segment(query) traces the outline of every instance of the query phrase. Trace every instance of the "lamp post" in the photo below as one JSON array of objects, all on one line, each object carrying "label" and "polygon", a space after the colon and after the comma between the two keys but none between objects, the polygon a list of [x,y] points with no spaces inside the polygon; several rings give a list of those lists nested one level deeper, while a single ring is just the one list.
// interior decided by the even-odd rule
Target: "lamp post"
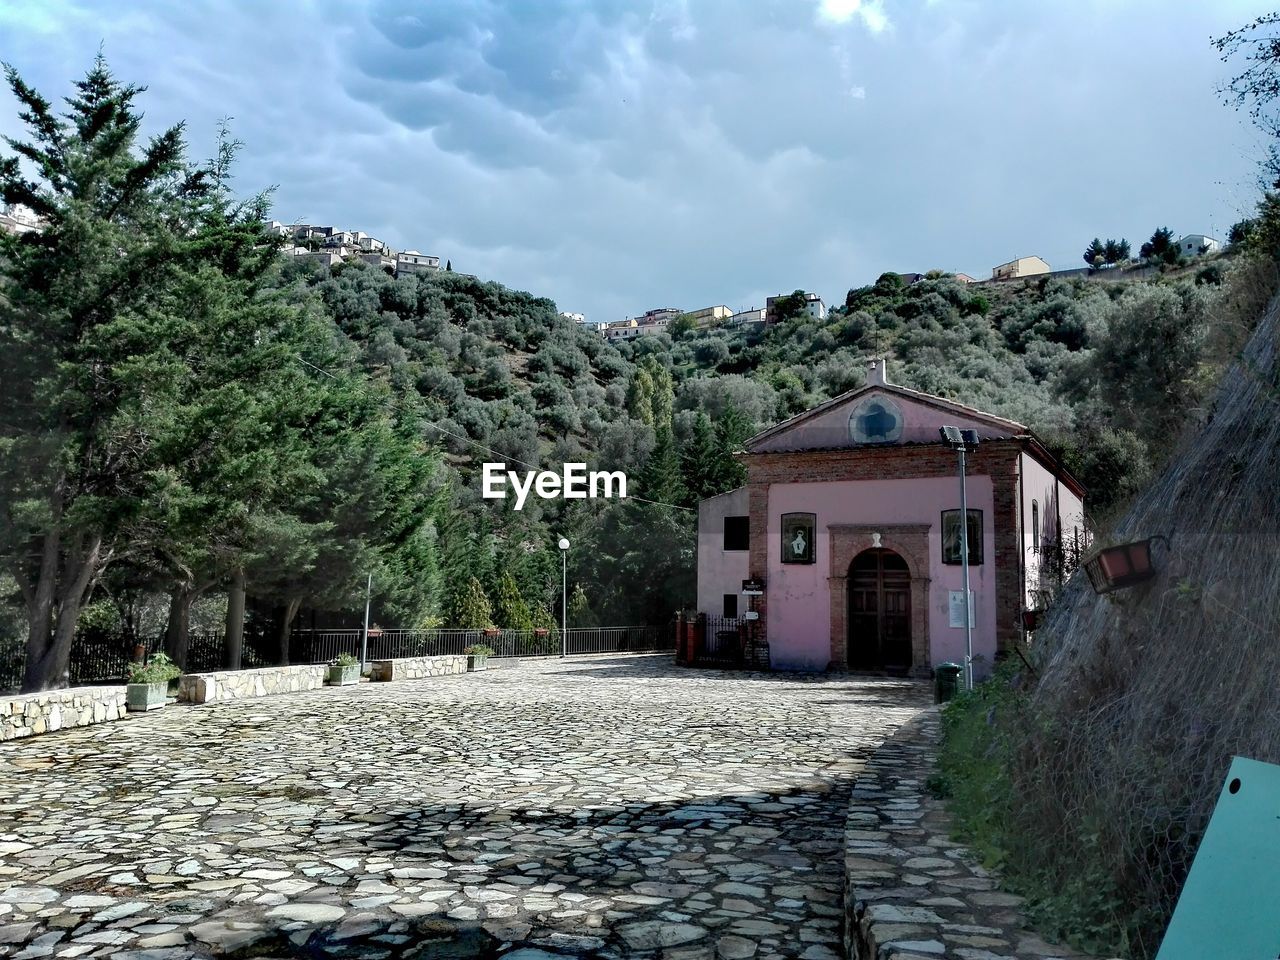
[{"label": "lamp post", "polygon": [[360,662],[362,671],[364,670],[367,659],[367,649],[368,645],[372,579],[372,572],[368,576],[366,592],[366,604],[362,637]]},{"label": "lamp post", "polygon": [[958,453],[960,488],[960,557],[962,569],[962,586],[964,602],[965,655],[964,672],[966,690],[973,690],[972,618],[969,564],[968,523],[966,477],[966,450],[969,445],[978,446],[977,430],[960,428],[953,426],[943,426],[940,431],[942,436]]},{"label": "lamp post", "polygon": [[557,543],[562,554],[562,604],[561,637],[562,648],[561,657],[565,656],[567,652],[567,553],[571,545],[567,538],[561,537]]}]

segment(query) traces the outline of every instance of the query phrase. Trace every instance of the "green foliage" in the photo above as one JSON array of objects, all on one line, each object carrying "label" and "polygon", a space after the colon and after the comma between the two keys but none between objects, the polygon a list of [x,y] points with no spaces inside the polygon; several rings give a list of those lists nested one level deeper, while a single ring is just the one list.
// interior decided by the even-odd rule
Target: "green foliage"
[{"label": "green foliage", "polygon": [[349,652],[340,653],[330,661],[330,666],[349,667],[359,665],[360,661],[355,655]]},{"label": "green foliage", "polygon": [[491,604],[479,579],[473,576],[460,583],[450,600],[450,604],[446,619],[449,626],[461,629],[486,629],[493,625]]},{"label": "green foliage", "polygon": [[577,583],[571,592],[568,607],[568,624],[572,627],[579,628],[597,626],[595,614],[591,607],[586,591],[582,583]]},{"label": "green foliage", "polygon": [[160,651],[151,656],[145,665],[137,665],[131,670],[128,682],[132,684],[147,684],[166,683],[181,675],[181,669],[165,654]]},{"label": "green foliage", "polygon": [[510,571],[505,571],[499,579],[493,602],[493,618],[496,624],[505,629],[520,630],[533,630],[533,619],[528,605],[522,597],[514,576]]},{"label": "green foliage", "polygon": [[484,644],[471,644],[463,648],[463,654],[469,656],[480,658],[487,658],[493,656],[496,651],[491,646]]},{"label": "green foliage", "polygon": [[1140,258],[1147,261],[1163,262],[1169,264],[1177,263],[1180,258],[1178,247],[1174,240],[1172,231],[1166,227],[1160,227],[1155,230],[1151,238],[1141,246],[1139,254]]},{"label": "green foliage", "polygon": [[1117,865],[1103,842],[1089,843],[1087,825],[1076,834],[1082,841],[1073,849],[1071,873],[1049,870],[1020,818],[1019,797],[1010,775],[1021,740],[1015,733],[1019,724],[1033,723],[1023,689],[1027,679],[1022,663],[1011,661],[998,668],[994,676],[970,692],[962,692],[942,710],[942,741],[937,769],[928,786],[947,801],[958,839],[974,851],[988,868],[1001,870],[1003,883],[1027,898],[1027,915],[1044,936],[1102,956],[1127,954],[1127,947],[1150,918],[1135,912],[1119,892]]}]

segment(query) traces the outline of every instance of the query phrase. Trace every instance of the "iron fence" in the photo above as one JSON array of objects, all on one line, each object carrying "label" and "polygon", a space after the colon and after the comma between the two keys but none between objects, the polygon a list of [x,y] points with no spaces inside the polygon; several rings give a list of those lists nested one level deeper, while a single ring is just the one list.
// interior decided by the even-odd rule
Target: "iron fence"
[{"label": "iron fence", "polygon": [[[657,652],[674,649],[674,632],[669,628],[650,626],[570,628],[562,639],[559,630],[476,630],[444,629],[422,630],[386,629],[369,632],[367,659],[376,660],[426,656],[461,655],[467,647],[482,644],[494,649],[494,657],[535,657],[626,652]],[[363,630],[358,629],[306,629],[295,631],[291,640],[291,660],[296,663],[326,663],[343,653],[360,656]]]},{"label": "iron fence", "polygon": [[735,618],[705,616],[699,616],[698,641],[693,652],[694,662],[724,666],[736,666],[745,664],[746,656],[745,622]]}]

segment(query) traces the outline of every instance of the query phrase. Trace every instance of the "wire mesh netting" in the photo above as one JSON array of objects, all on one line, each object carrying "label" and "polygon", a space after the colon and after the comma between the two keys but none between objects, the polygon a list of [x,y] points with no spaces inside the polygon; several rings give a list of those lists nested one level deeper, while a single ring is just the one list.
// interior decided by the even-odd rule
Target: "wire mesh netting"
[{"label": "wire mesh netting", "polygon": [[1101,897],[1132,957],[1153,957],[1210,816],[1233,754],[1280,763],[1280,642],[1280,517],[1276,493],[1280,477],[1280,367],[1277,363],[1278,312],[1274,302],[1235,366],[1225,375],[1206,422],[1182,443],[1166,470],[1122,518],[1109,542],[1117,544],[1163,535],[1170,542],[1155,544],[1156,577],[1128,590],[1096,596],[1082,570],[1075,575],[1039,632],[1032,661],[1040,677],[1021,708],[994,719],[1013,747],[1010,772],[1017,848],[1012,855],[1057,879],[1065,890],[1084,877],[1097,882],[1087,895]]}]

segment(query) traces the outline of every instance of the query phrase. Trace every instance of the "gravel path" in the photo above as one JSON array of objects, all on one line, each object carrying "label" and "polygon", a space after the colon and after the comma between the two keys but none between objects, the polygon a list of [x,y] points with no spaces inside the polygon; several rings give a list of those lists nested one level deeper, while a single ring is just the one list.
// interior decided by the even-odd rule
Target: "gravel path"
[{"label": "gravel path", "polygon": [[544,661],[454,678],[386,683],[162,711],[113,723],[11,742],[0,747],[0,957],[111,957],[133,960],[203,957],[606,957],[834,959],[840,952],[842,836],[852,778],[874,748],[927,702],[923,686],[900,680],[724,673],[676,668],[663,656]]}]

